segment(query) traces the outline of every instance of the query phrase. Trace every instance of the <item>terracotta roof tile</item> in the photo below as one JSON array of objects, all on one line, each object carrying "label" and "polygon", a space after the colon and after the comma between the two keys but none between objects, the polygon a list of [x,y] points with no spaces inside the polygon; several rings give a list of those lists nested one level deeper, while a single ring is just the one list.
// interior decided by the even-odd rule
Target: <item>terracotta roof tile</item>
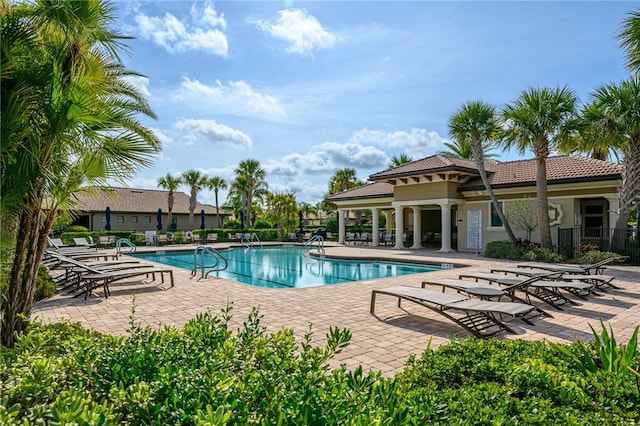
[{"label": "terracotta roof tile", "polygon": [[375,182],[377,183],[372,183],[339,193],[325,197],[325,200],[329,201],[336,200],[342,200],[366,198],[374,198],[393,197],[393,185],[385,182]]},{"label": "terracotta roof tile", "polygon": [[[547,160],[547,182],[552,183],[559,183],[565,181],[589,181],[607,178],[615,178],[619,176],[622,170],[622,166],[618,164],[576,155],[550,157]],[[536,184],[536,159],[528,159],[508,162],[498,163],[494,173],[488,175],[491,186],[499,187],[530,184]],[[468,182],[459,188],[463,190],[474,189],[479,186],[483,186],[481,180],[477,178]]]},{"label": "terracotta roof tile", "polygon": [[[432,156],[421,159],[379,172],[371,175],[369,179],[374,181],[396,177],[407,176],[428,172],[432,173],[438,171],[452,170],[477,171],[476,163],[471,160],[449,157],[441,154],[437,154]],[[486,167],[488,171],[493,169],[493,162],[488,162]]]},{"label": "terracotta roof tile", "polygon": [[[127,188],[105,188],[105,189],[94,187],[88,191],[76,192],[75,195],[77,201],[76,206],[77,210],[94,211],[104,211],[107,206],[114,212],[156,213],[159,207],[164,211],[168,210],[167,203],[168,191],[160,190],[139,189]],[[189,195],[182,192],[174,192],[174,202],[173,213],[189,213]],[[216,214],[216,210],[215,206],[199,203],[196,204],[195,212],[198,213],[204,208],[206,214]],[[227,215],[231,214],[220,208],[220,214]]]}]

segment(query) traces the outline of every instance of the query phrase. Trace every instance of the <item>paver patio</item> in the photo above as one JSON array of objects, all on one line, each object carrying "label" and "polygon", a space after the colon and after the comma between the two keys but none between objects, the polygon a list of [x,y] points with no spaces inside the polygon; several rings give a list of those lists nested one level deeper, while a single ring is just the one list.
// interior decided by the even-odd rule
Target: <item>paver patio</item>
[{"label": "paver patio", "polygon": [[[449,342],[454,337],[471,337],[470,333],[442,316],[416,304],[405,301],[399,309],[396,297],[378,296],[375,315],[369,313],[371,290],[396,285],[419,286],[424,278],[456,278],[460,272],[488,271],[499,266],[511,266],[517,262],[498,261],[469,253],[439,253],[434,250],[396,250],[388,247],[344,246],[326,246],[326,255],[360,258],[417,259],[434,263],[464,264],[464,267],[420,274],[300,289],[266,289],[217,278],[200,279],[191,277],[190,271],[174,268],[175,287],[171,288],[169,283],[159,284],[138,278],[111,284],[111,296],[106,300],[99,289],[89,300],[59,295],[36,304],[33,315],[46,323],[67,319],[104,333],[125,334],[130,322],[133,297],[135,293],[135,322],[156,328],[167,325],[181,327],[198,313],[208,311],[217,314],[231,302],[233,309],[232,327],[240,327],[253,307],[257,307],[262,317],[261,323],[271,332],[284,328],[291,328],[298,339],[302,339],[311,324],[316,345],[323,345],[330,326],[350,329],[352,336],[351,344],[331,362],[334,367],[342,363],[350,367],[362,365],[365,370],[381,370],[386,376],[400,372],[409,354],[421,354],[432,336],[432,347]],[[590,324],[597,328],[600,317],[612,328],[618,343],[626,342],[640,321],[640,266],[610,266],[606,273],[616,276],[615,283],[621,290],[611,289],[599,296],[590,296],[587,301],[579,300],[580,306],[567,306],[560,311],[533,299],[533,303],[552,314],[553,318],[537,318],[532,326],[521,321],[505,318],[518,334],[502,334],[495,338],[572,342],[575,336],[587,340],[591,338]]]}]

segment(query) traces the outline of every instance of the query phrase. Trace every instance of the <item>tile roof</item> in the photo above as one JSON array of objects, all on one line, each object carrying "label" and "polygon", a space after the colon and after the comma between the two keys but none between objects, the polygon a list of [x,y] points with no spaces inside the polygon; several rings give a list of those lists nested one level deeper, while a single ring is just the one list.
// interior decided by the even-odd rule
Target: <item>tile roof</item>
[{"label": "tile roof", "polygon": [[324,199],[330,202],[333,200],[347,200],[351,199],[374,198],[393,197],[394,190],[391,184],[384,182],[378,182],[374,183],[371,183],[339,193],[328,196]]},{"label": "tile roof", "polygon": [[[619,179],[622,171],[622,166],[619,164],[576,155],[566,155],[547,158],[547,180],[549,184],[579,181],[589,181],[611,179]],[[536,183],[536,159],[529,159],[498,163],[495,172],[488,175],[490,184],[495,187],[502,187],[532,185]],[[478,177],[460,186],[460,190],[473,190],[484,186]]]},{"label": "tile roof", "polygon": [[[75,197],[77,201],[76,206],[77,210],[94,211],[104,211],[107,206],[114,212],[156,213],[159,207],[164,212],[168,210],[167,203],[168,191],[162,190],[137,189],[131,188],[102,188],[94,187],[86,191],[76,192]],[[189,213],[189,195],[182,192],[174,192],[174,202],[173,213],[185,214]],[[204,204],[197,202],[195,212],[198,213],[204,208],[206,214],[217,214],[215,206]],[[230,215],[230,213],[220,209],[220,215]]]},{"label": "tile roof", "polygon": [[[456,171],[477,172],[477,167],[474,161],[465,159],[451,157],[441,154],[437,154],[432,156],[421,159],[392,168],[370,175],[369,179],[373,181],[405,176],[409,176],[418,174],[439,172],[451,170]],[[488,160],[485,167],[488,172],[493,171],[496,161]]]}]

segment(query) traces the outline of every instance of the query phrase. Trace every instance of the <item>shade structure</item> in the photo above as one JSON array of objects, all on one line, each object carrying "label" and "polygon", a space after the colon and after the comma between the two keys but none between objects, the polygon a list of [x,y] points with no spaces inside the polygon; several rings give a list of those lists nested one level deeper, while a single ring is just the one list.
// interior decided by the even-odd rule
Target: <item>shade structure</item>
[{"label": "shade structure", "polygon": [[110,207],[106,207],[105,214],[105,218],[106,222],[105,226],[105,230],[110,231],[111,229],[111,222],[110,224],[111,216],[111,211]]},{"label": "shade structure", "polygon": [[240,225],[240,229],[244,229],[244,211],[241,210],[240,213],[240,219],[241,223]]},{"label": "shade structure", "polygon": [[162,228],[162,211],[160,207],[157,212],[157,224],[156,228],[159,230],[163,229]]},{"label": "shade structure", "polygon": [[298,213],[299,225],[299,230],[302,231],[303,229],[303,222],[302,224],[303,218],[303,214],[301,210],[300,209]]},{"label": "shade structure", "polygon": [[205,228],[205,212],[203,208],[200,213],[201,221],[200,228],[203,229]]}]

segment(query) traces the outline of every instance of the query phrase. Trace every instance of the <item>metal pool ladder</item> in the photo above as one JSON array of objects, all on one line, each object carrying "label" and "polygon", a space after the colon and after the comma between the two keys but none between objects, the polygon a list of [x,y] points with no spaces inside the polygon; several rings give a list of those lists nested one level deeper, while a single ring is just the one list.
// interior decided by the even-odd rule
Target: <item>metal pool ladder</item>
[{"label": "metal pool ladder", "polygon": [[241,242],[247,246],[249,248],[253,247],[254,242],[258,243],[260,247],[262,247],[262,243],[256,233],[249,233],[251,234],[242,233],[241,236]]},{"label": "metal pool ladder", "polygon": [[323,254],[325,253],[324,246],[324,238],[320,235],[313,235],[304,245],[308,247],[313,246],[314,242],[317,242],[317,248],[318,252]]},{"label": "metal pool ladder", "polygon": [[129,239],[123,238],[119,238],[116,242],[116,257],[118,257],[121,252],[122,252],[121,247],[123,244],[129,247],[129,251],[126,253],[135,253],[136,251],[136,246]]},{"label": "metal pool ladder", "polygon": [[[200,245],[195,248],[194,253],[194,266],[191,273],[192,277],[196,275],[199,267],[201,271],[201,277],[207,278],[210,272],[222,271],[227,269],[228,265],[228,260],[214,248],[209,246]],[[206,258],[213,260],[213,264],[206,264],[205,259]]]}]

